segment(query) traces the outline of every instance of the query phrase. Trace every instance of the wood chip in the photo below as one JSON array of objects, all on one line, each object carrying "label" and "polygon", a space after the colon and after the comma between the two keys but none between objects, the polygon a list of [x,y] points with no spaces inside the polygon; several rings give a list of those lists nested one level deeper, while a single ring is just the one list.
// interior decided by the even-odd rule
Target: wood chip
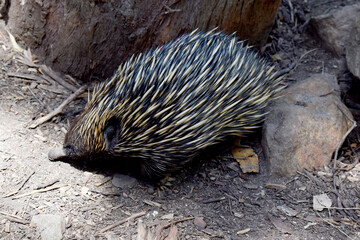
[{"label": "wood chip", "polygon": [[147,236],[147,230],[145,226],[141,220],[138,221],[137,236],[137,240],[143,240],[148,238],[146,238]]},{"label": "wood chip", "polygon": [[178,230],[176,226],[177,225],[173,225],[170,227],[170,231],[168,235],[164,240],[177,240]]},{"label": "wood chip", "polygon": [[161,204],[150,200],[145,200],[147,199],[143,200],[143,202],[151,206],[160,207],[161,207]]},{"label": "wood chip", "polygon": [[239,235],[243,235],[247,233],[251,230],[250,228],[246,228],[246,229],[238,231],[237,234]]},{"label": "wood chip", "polygon": [[285,190],[286,188],[286,186],[282,184],[267,183],[265,186],[265,188],[272,189],[278,189]]}]

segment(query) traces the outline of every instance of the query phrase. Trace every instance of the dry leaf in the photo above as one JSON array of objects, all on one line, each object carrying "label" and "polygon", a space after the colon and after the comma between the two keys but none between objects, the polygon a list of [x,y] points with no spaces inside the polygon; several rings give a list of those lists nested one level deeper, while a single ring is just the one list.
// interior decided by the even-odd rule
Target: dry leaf
[{"label": "dry leaf", "polygon": [[239,161],[240,167],[244,173],[249,173],[253,172],[257,173],[259,172],[258,157],[256,153],[250,148],[237,148],[237,147],[232,149],[232,154],[235,159],[236,159],[238,163]]},{"label": "dry leaf", "polygon": [[332,201],[325,193],[323,194],[313,196],[313,209],[318,211],[322,211],[324,208],[328,208],[331,207],[332,203]]},{"label": "dry leaf", "polygon": [[8,34],[11,42],[13,46],[13,48],[15,51],[23,53],[24,51],[24,49],[19,46],[16,41],[13,35],[8,31],[7,32]]},{"label": "dry leaf", "polygon": [[170,231],[168,235],[165,239],[166,240],[177,240],[178,230],[176,226],[177,225],[173,225],[170,227]]}]

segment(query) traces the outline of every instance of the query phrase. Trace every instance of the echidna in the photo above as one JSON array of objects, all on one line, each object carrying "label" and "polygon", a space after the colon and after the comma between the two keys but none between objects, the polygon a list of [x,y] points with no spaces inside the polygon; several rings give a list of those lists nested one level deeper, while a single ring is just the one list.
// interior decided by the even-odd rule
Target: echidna
[{"label": "echidna", "polygon": [[194,31],[162,46],[151,49],[144,53],[132,57],[122,64],[111,78],[95,87],[92,95],[84,110],[71,125],[66,135],[61,153],[50,152],[49,157],[53,159],[62,157],[81,158],[97,154],[111,155],[119,161],[131,161],[131,159],[141,159],[142,172],[148,176],[159,176],[178,169],[185,163],[194,158],[201,150],[223,141],[230,136],[242,136],[257,127],[265,118],[267,106],[282,88],[280,77],[273,67],[233,35],[214,31],[206,32]]}]

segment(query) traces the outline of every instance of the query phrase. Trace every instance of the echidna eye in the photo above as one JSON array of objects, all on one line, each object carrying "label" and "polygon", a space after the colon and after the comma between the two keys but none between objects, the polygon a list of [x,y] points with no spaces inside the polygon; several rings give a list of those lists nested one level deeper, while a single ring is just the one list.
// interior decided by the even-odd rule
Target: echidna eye
[{"label": "echidna eye", "polygon": [[116,118],[111,118],[107,123],[103,131],[103,135],[105,142],[106,150],[108,151],[112,151],[115,146],[116,146],[119,140],[120,131],[120,127],[118,122]]}]

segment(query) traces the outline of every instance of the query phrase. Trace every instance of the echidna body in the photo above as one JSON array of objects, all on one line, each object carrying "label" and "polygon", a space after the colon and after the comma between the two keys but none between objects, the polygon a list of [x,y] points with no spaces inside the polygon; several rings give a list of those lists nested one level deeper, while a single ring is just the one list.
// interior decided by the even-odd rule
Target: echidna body
[{"label": "echidna body", "polygon": [[212,31],[204,33],[195,31],[176,40],[131,58],[119,67],[113,77],[97,86],[84,110],[72,124],[65,138],[64,149],[65,155],[71,158],[84,157],[94,154],[109,154],[123,162],[133,158],[142,159],[142,172],[148,176],[161,175],[175,170],[196,156],[201,150],[225,140],[228,136],[241,136],[259,126],[266,114],[266,107],[282,87],[280,78],[274,69],[233,35]]}]

